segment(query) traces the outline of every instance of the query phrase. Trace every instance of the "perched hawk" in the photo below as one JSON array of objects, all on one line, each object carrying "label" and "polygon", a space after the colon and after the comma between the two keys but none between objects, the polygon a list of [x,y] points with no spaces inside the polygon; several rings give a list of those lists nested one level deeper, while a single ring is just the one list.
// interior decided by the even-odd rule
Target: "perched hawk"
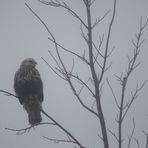
[{"label": "perched hawk", "polygon": [[41,122],[42,118],[41,117],[40,111],[43,99],[43,84],[40,75],[38,71],[35,67],[37,63],[36,62],[35,60],[31,58],[28,58],[23,61],[22,62],[18,70],[16,71],[14,79],[14,88],[15,92],[19,99],[19,101],[24,107],[28,114],[29,122],[32,125],[36,124]]}]

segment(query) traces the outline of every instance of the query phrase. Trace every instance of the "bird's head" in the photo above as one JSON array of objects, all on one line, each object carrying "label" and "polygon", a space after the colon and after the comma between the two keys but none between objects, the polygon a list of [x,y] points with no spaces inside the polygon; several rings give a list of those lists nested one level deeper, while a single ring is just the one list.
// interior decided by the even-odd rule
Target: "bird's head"
[{"label": "bird's head", "polygon": [[34,68],[35,67],[37,63],[34,59],[30,58],[26,58],[28,59],[24,59],[21,64],[21,67],[27,67]]}]

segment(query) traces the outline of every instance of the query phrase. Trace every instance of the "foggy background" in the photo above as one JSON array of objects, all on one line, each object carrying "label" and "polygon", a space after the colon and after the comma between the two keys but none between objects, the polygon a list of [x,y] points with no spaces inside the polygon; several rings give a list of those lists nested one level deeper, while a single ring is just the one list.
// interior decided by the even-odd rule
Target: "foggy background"
[{"label": "foggy background", "polygon": [[[67,48],[82,54],[86,44],[80,35],[80,23],[66,11],[60,8],[56,8],[44,5],[34,0],[30,1],[18,0],[0,0],[0,83],[0,88],[9,91],[13,93],[13,81],[14,75],[22,60],[28,57],[34,58],[38,63],[37,68],[40,72],[44,85],[44,98],[43,107],[45,111],[72,133],[84,146],[91,148],[96,148],[102,146],[102,142],[97,135],[101,134],[99,121],[81,106],[73,94],[67,83],[66,83],[54,74],[47,66],[41,58],[44,57],[51,65],[55,66],[51,58],[48,53],[48,49],[54,51],[54,46],[48,39],[49,35],[43,26],[32,14],[25,5],[24,1],[44,20],[54,35],[58,42]],[[65,143],[56,144],[41,137],[45,135],[46,137],[63,139],[67,137],[62,131],[49,125],[43,125],[36,127],[29,132],[19,136],[14,134],[15,132],[5,130],[6,127],[18,129],[28,127],[28,118],[26,113],[16,98],[6,96],[0,93],[0,147],[7,148],[34,148],[32,147],[41,148],[39,147],[46,148],[50,147],[57,148],[65,148],[74,147],[74,144],[63,144]],[[125,0],[123,1],[117,0],[117,8],[115,20],[113,26],[111,37],[110,48],[115,46],[115,50],[108,60],[113,62],[112,66],[104,76],[108,78],[118,96],[121,90],[118,83],[113,75],[116,74],[120,74],[126,70],[127,59],[127,55],[132,55],[132,48],[131,40],[135,39],[135,35],[139,28],[139,24],[140,16],[143,16],[143,22],[148,16],[148,0]],[[123,124],[123,128],[125,140],[123,143],[123,147],[127,147],[127,136],[131,134],[132,128],[132,119],[135,118],[136,128],[134,137],[139,138],[141,146],[142,148],[145,144],[145,137],[142,132],[144,130],[148,133],[148,107],[147,109],[148,101],[147,95],[148,85],[147,83],[132,106]],[[134,91],[137,83],[141,83],[145,80],[147,80],[148,72],[147,68],[148,58],[148,28],[147,26],[143,36],[146,40],[141,49],[141,52],[138,58],[141,64],[133,73],[129,81],[127,98],[130,98],[130,91]],[[115,118],[117,114],[117,109],[111,93],[105,81],[102,99],[103,109],[107,126],[113,131],[117,131],[117,125],[115,121]],[[92,17],[93,21],[97,17],[101,17],[106,11],[113,8],[113,0],[96,0],[92,12]],[[93,38],[97,44],[99,38],[99,34],[106,33],[111,17],[112,10],[100,25],[95,29]],[[76,1],[67,0],[68,5],[77,12],[85,22],[86,20],[86,12],[82,1],[74,0]],[[87,68],[81,62],[80,65],[75,65],[76,69],[82,77],[86,78],[89,74]],[[70,68],[72,64],[72,59],[73,57],[68,54],[62,53],[65,64]],[[114,138],[108,133],[110,147],[116,148],[117,144]],[[92,101],[86,94],[84,94],[86,104],[91,105]],[[49,120],[42,115],[44,123]],[[134,140],[133,142],[132,148],[136,146]]]}]

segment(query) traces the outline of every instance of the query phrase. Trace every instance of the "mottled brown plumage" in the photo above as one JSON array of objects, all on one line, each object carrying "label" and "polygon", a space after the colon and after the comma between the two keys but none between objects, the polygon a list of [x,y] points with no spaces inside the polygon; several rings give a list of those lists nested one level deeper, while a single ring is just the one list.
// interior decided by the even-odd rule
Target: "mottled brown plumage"
[{"label": "mottled brown plumage", "polygon": [[24,107],[28,114],[29,123],[32,125],[36,124],[41,122],[42,118],[41,117],[40,111],[43,100],[43,84],[40,75],[38,71],[35,67],[37,63],[36,62],[35,60],[31,58],[27,58],[21,63],[20,68],[16,71],[14,79],[14,88],[15,92],[19,99],[19,101]]}]

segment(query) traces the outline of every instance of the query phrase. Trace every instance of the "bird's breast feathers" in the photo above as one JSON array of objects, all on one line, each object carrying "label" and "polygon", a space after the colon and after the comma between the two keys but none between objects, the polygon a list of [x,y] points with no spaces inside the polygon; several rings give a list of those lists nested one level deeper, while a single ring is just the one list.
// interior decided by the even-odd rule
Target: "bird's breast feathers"
[{"label": "bird's breast feathers", "polygon": [[40,76],[40,75],[37,69],[34,68],[30,69],[26,69],[28,68],[22,70],[21,68],[16,74],[17,79],[22,81],[22,80],[26,81],[30,81],[35,80],[33,81],[41,79]]}]

